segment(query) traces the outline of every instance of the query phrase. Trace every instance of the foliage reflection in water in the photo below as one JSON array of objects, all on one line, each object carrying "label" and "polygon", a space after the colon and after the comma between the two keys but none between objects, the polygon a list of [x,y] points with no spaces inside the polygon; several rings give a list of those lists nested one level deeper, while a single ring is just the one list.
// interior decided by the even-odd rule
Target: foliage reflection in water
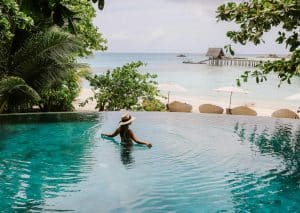
[{"label": "foliage reflection in water", "polygon": [[[260,155],[269,156],[277,159],[281,162],[281,166],[269,170],[267,174],[260,176],[254,173],[242,173],[236,174],[235,181],[240,180],[234,184],[244,187],[232,190],[233,197],[237,205],[237,209],[243,208],[251,212],[256,211],[266,205],[270,207],[270,211],[276,211],[277,207],[283,206],[288,202],[290,206],[286,206],[290,213],[299,211],[300,199],[298,196],[300,189],[300,126],[295,127],[294,125],[277,122],[272,130],[266,127],[260,131],[258,126],[254,126],[251,131],[246,130],[246,124],[235,123],[234,131],[239,137],[241,142],[249,142],[253,152],[259,152]],[[247,136],[246,132],[250,133]]]}]

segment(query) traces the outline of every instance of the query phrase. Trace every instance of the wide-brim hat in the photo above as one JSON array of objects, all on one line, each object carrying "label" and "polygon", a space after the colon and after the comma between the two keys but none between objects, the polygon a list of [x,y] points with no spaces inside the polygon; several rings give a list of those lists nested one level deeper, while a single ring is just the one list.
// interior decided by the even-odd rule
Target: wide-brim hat
[{"label": "wide-brim hat", "polygon": [[123,115],[122,114],[121,121],[119,123],[120,127],[121,126],[129,124],[135,120],[135,117],[131,116],[131,115],[127,113]]}]

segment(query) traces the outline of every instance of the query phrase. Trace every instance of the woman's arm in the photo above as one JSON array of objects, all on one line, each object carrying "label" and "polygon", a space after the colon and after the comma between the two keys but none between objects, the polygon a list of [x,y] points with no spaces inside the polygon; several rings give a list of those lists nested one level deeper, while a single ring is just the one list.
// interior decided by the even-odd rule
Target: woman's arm
[{"label": "woman's arm", "polygon": [[112,134],[108,134],[102,133],[101,136],[114,137],[118,135],[119,133],[119,128],[115,130]]},{"label": "woman's arm", "polygon": [[152,146],[152,144],[147,142],[145,142],[138,140],[134,133],[130,130],[128,132],[130,136],[136,143],[145,145],[149,148],[153,147]]}]

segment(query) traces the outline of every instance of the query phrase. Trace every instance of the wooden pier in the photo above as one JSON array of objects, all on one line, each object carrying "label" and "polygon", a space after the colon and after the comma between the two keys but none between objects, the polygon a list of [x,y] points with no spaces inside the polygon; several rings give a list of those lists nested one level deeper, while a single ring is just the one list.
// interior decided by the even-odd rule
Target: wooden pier
[{"label": "wooden pier", "polygon": [[209,65],[220,66],[237,66],[254,67],[262,63],[264,61],[258,58],[244,58],[230,57],[226,57],[222,48],[209,48],[206,55],[207,56],[209,57],[208,62]]},{"label": "wooden pier", "polygon": [[263,58],[253,57],[246,58],[240,57],[231,57],[225,56],[224,52],[222,48],[209,48],[207,53],[206,56],[208,56],[208,59],[196,62],[192,61],[184,61],[181,63],[190,64],[206,64],[214,66],[236,66],[251,67],[255,67],[266,62],[271,61],[279,60],[282,58],[276,57],[261,57]]},{"label": "wooden pier", "polygon": [[256,67],[258,65],[263,63],[263,61],[262,60],[250,59],[244,58],[246,59],[234,58],[223,58],[219,59],[209,59],[208,62],[209,65],[218,66],[237,66],[252,67]]}]

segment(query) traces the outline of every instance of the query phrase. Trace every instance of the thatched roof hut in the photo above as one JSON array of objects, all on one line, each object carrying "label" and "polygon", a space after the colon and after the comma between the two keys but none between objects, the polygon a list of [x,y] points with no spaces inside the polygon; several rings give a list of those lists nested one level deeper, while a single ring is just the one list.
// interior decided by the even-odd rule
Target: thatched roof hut
[{"label": "thatched roof hut", "polygon": [[209,48],[206,55],[207,56],[211,59],[221,59],[224,55],[225,57],[225,55],[222,48]]}]

